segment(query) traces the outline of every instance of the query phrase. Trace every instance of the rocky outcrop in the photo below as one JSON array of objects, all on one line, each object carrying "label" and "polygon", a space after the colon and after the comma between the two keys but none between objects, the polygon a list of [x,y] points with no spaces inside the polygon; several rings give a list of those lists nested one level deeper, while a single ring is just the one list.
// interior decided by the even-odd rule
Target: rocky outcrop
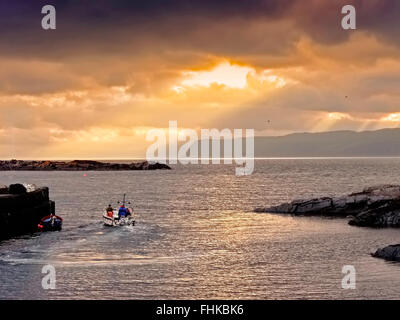
[{"label": "rocky outcrop", "polygon": [[171,169],[168,165],[160,163],[150,163],[146,161],[127,164],[115,163],[110,163],[87,160],[76,160],[67,162],[63,161],[33,161],[13,160],[8,161],[0,161],[0,171],[6,171],[15,170],[22,171],[22,170],[29,171],[87,171],[91,170],[106,171],[131,170],[148,170]]},{"label": "rocky outcrop", "polygon": [[297,200],[276,206],[264,208],[256,208],[254,212],[281,213],[289,213],[295,215],[300,215],[309,216],[316,215],[332,217],[342,217],[353,216],[349,223],[351,225],[371,227],[400,227],[400,185],[384,185],[365,189],[361,192],[339,197],[324,197],[307,200]]},{"label": "rocky outcrop", "polygon": [[381,258],[390,261],[396,261],[400,262],[400,244],[395,244],[397,245],[390,245],[386,247],[379,249],[374,253],[371,255],[374,257]]},{"label": "rocky outcrop", "polygon": [[41,218],[51,213],[55,213],[55,205],[53,201],[49,200],[49,191],[47,187],[39,188],[33,185],[29,185],[13,184],[8,187],[4,186],[0,188],[5,192],[0,194],[0,240],[36,231],[37,230],[37,226]]}]

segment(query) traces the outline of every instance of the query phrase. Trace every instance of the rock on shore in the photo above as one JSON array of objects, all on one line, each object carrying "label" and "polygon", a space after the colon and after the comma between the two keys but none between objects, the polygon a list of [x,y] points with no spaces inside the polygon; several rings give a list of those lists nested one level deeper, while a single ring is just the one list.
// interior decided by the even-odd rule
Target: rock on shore
[{"label": "rock on shore", "polygon": [[66,161],[33,161],[13,160],[8,161],[0,161],[0,171],[7,171],[14,170],[23,171],[21,170],[30,171],[86,171],[90,170],[107,171],[130,170],[148,170],[167,169],[171,169],[168,165],[160,163],[150,163],[146,161],[127,164],[115,163],[110,163],[87,160],[77,160],[65,162]]},{"label": "rock on shore", "polygon": [[374,257],[381,258],[390,261],[396,261],[400,262],[400,244],[395,244],[397,245],[390,245],[386,247],[379,249],[374,253],[371,255]]},{"label": "rock on shore", "polygon": [[295,215],[311,216],[316,215],[331,217],[342,217],[353,216],[349,223],[351,225],[370,227],[400,227],[400,185],[383,185],[365,189],[361,192],[339,197],[324,197],[306,200],[297,200],[276,206],[264,208],[256,208],[254,212],[279,213],[287,213]]}]

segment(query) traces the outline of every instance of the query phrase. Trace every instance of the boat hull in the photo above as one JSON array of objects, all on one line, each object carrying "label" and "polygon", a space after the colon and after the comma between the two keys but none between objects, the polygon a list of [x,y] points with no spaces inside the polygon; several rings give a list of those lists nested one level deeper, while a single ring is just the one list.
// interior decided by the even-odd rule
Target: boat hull
[{"label": "boat hull", "polygon": [[47,216],[43,218],[42,218],[38,226],[39,231],[44,231],[42,232],[51,231],[60,231],[62,230],[62,226],[63,220],[61,217],[57,216]]},{"label": "boat hull", "polygon": [[135,225],[135,222],[133,218],[131,217],[120,218],[116,217],[110,217],[106,215],[103,215],[103,221],[105,226],[115,227],[118,226],[126,226]]}]

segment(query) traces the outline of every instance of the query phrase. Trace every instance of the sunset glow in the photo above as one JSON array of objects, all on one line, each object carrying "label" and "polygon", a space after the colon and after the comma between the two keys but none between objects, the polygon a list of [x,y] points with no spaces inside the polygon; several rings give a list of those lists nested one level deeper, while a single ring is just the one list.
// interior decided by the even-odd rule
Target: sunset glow
[{"label": "sunset glow", "polygon": [[393,113],[383,118],[382,117],[382,121],[399,122],[400,122],[400,113]]},{"label": "sunset glow", "polygon": [[222,63],[217,66],[211,70],[207,71],[198,71],[196,72],[192,71],[184,72],[184,76],[188,79],[182,81],[182,85],[187,86],[196,86],[209,87],[213,84],[223,85],[232,88],[245,88],[247,84],[247,75],[251,72],[255,70],[248,67],[244,67],[227,63]]},{"label": "sunset glow", "polygon": [[[372,25],[345,33],[340,27],[340,0],[316,3],[313,11],[305,10],[301,1],[293,1],[292,5],[281,4],[279,14],[272,5],[255,12],[240,4],[231,7],[232,12],[226,13],[222,4],[195,3],[190,10],[178,2],[161,15],[158,10],[144,8],[107,10],[99,5],[98,13],[108,18],[95,20],[86,6],[66,6],[63,11],[69,18],[78,14],[89,18],[85,25],[72,18],[64,20],[54,33],[22,27],[22,20],[28,26],[38,23],[30,18],[16,20],[3,12],[3,19],[7,20],[0,56],[0,105],[2,112],[0,123],[0,141],[4,156],[9,157],[9,150],[15,150],[15,157],[29,158],[37,156],[66,158],[100,152],[102,157],[117,157],[116,152],[110,149],[110,140],[118,150],[128,143],[132,157],[142,157],[148,144],[137,132],[152,128],[166,128],[169,120],[177,120],[184,128],[253,128],[256,135],[277,135],[298,132],[311,132],[329,130],[371,130],[398,126],[400,105],[397,91],[400,74],[400,48],[396,31]],[[359,14],[360,19],[370,16],[370,12],[386,11],[385,7],[370,3]],[[21,145],[11,148],[9,140],[3,132],[13,132],[14,138]],[[138,17],[144,16],[151,22],[151,26],[139,24]],[[325,16],[329,23],[315,17],[318,12],[318,17]],[[113,21],[124,21],[124,25],[114,24]],[[199,13],[194,18],[192,9]]]}]

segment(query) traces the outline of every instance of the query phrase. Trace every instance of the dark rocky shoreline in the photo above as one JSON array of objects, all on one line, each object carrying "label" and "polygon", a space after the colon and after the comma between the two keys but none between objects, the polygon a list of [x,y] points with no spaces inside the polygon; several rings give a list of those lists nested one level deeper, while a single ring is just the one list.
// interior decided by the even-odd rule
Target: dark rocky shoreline
[{"label": "dark rocky shoreline", "polygon": [[137,170],[167,170],[171,169],[168,165],[160,163],[150,163],[146,161],[127,164],[115,163],[111,163],[88,160],[60,161],[35,161],[13,160],[8,161],[0,161],[0,171],[13,171],[11,170],[20,171],[87,171],[91,170],[104,171]]},{"label": "dark rocky shoreline", "polygon": [[254,212],[277,213],[285,213],[297,216],[314,216],[337,217],[350,217],[349,224],[354,226],[380,228],[387,227],[400,227],[400,185],[384,185],[365,189],[361,192],[339,197],[324,197],[312,199],[300,200],[296,200],[276,206],[264,208],[256,208]]},{"label": "dark rocky shoreline", "polygon": [[375,253],[371,254],[373,257],[380,258],[384,259],[388,261],[395,261],[400,262],[400,244],[396,244],[394,245],[390,245],[388,246],[377,250]]},{"label": "dark rocky shoreline", "polygon": [[[353,226],[379,228],[392,227],[400,227],[400,185],[384,185],[365,189],[361,192],[339,197],[326,197],[304,200],[296,200],[276,206],[263,208],[257,208],[253,211],[264,213],[276,213],[291,214],[297,216],[317,216],[350,218],[348,223]],[[380,258],[390,261],[396,261],[400,262],[400,244],[397,244],[378,249],[375,253],[371,254],[373,257]]]}]

